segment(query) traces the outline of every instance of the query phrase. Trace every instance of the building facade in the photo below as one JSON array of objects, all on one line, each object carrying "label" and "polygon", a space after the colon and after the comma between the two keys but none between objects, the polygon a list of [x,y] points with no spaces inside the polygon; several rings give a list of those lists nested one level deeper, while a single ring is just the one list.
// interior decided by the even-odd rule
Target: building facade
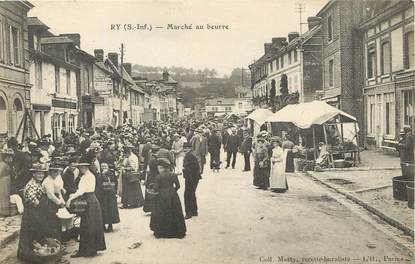
[{"label": "building facade", "polygon": [[236,96],[234,108],[234,113],[241,114],[246,114],[252,111],[253,110],[252,99],[252,92],[250,88],[248,87],[239,86],[235,88],[235,94]]},{"label": "building facade", "polygon": [[52,135],[54,139],[60,138],[63,131],[68,132],[74,132],[78,125],[79,111],[78,91],[79,83],[79,67],[75,63],[76,44],[69,38],[65,36],[49,36],[40,38],[41,46],[41,52],[50,59],[54,60],[52,64],[45,65],[44,74],[48,81],[45,80],[45,89],[50,91],[51,99],[51,111],[50,111],[52,131]]},{"label": "building facade", "polygon": [[[364,20],[364,12],[365,2],[360,0],[352,0],[348,1],[338,0],[330,0],[319,12],[317,16],[321,18],[323,45],[322,49],[323,81],[323,96],[321,100],[356,117],[361,129],[363,126],[363,120],[362,109],[363,105],[362,98],[363,74],[362,45],[362,37],[357,28]],[[360,128],[359,139],[361,143],[363,133]]]},{"label": "building facade", "polygon": [[[322,88],[322,67],[321,63],[322,53],[322,31],[319,18],[315,17],[309,17],[308,22],[309,30],[301,36],[295,32],[288,33],[288,39],[284,37],[273,38],[271,43],[264,43],[264,55],[257,61],[249,66],[251,73],[251,77],[254,108],[264,108],[274,106],[279,110],[287,100],[282,98],[285,96],[291,102],[306,102],[314,100],[316,90]],[[285,85],[281,84],[285,82]]]},{"label": "building facade", "polygon": [[206,116],[214,116],[218,114],[233,113],[235,109],[235,98],[212,98],[214,99],[209,99],[205,100],[205,108]]},{"label": "building facade", "polygon": [[27,13],[34,6],[27,1],[1,1],[0,4],[0,133],[1,137],[10,136],[15,136],[22,120],[25,110],[30,108],[30,94],[29,59],[28,44]]},{"label": "building facade", "polygon": [[414,5],[412,1],[401,0],[379,6],[374,5],[370,7],[371,15],[359,28],[363,37],[364,81],[363,93],[364,97],[364,119],[365,139],[368,146],[374,146],[384,148],[394,148],[399,138],[399,131],[405,126],[411,127],[414,133],[414,97],[415,77],[414,54]]},{"label": "building facade", "polygon": [[[135,84],[122,65],[119,64],[118,55],[117,53],[108,53],[107,58],[104,60],[104,51],[101,49],[95,49],[94,53],[96,61],[94,65],[94,83],[96,94],[103,98],[103,103],[97,104],[95,106],[95,118],[96,126],[109,126],[117,127],[131,121],[130,88],[135,85]],[[121,70],[123,70],[123,77],[122,88],[121,86]]]}]

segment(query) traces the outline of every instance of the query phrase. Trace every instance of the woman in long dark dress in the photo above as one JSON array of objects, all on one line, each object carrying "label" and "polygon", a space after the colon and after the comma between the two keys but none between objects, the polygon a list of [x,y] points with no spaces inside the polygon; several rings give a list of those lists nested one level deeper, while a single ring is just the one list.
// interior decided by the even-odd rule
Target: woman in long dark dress
[{"label": "woman in long dark dress", "polygon": [[137,156],[131,151],[131,147],[124,147],[123,153],[124,157],[122,164],[123,171],[122,176],[122,197],[121,201],[123,205],[122,209],[123,208],[136,208],[141,207],[144,203],[144,197],[141,188],[140,181],[135,181],[131,182],[128,178],[128,175],[132,173],[138,173],[139,165],[139,161]]},{"label": "woman in long dark dress", "polygon": [[158,193],[155,199],[153,210],[151,215],[150,228],[153,231],[156,238],[183,238],[186,233],[186,227],[180,199],[177,193],[177,191],[180,187],[179,181],[176,174],[170,172],[171,164],[169,160],[161,157],[158,161],[158,167],[159,173],[156,177],[154,190]]},{"label": "woman in long dark dress", "polygon": [[147,213],[151,212],[153,207],[154,207],[154,198],[153,196],[148,194],[147,190],[155,183],[155,179],[158,173],[158,169],[157,167],[158,163],[155,154],[150,152],[149,155],[150,157],[148,163],[149,168],[149,172],[147,175],[145,185],[146,189],[145,194],[145,198],[144,202],[143,211]]},{"label": "woman in long dark dress", "polygon": [[32,174],[32,178],[25,186],[23,193],[24,202],[25,206],[22,218],[21,225],[17,255],[17,258],[22,261],[33,262],[38,262],[42,261],[33,253],[33,241],[41,242],[44,238],[54,238],[53,236],[54,230],[50,228],[48,220],[48,199],[41,184],[48,170],[39,164],[34,164],[30,171]]},{"label": "woman in long dark dress", "polygon": [[81,197],[87,201],[86,211],[81,215],[80,232],[80,238],[79,249],[77,253],[71,256],[72,258],[81,257],[86,257],[95,256],[98,251],[106,250],[106,246],[104,232],[104,226],[102,218],[101,208],[95,194],[95,186],[96,184],[95,177],[89,170],[90,163],[75,163],[74,166],[78,167],[80,172],[81,177],[79,183],[77,192],[71,195],[67,202],[67,207],[70,207],[71,202],[76,198]]},{"label": "woman in long dark dress", "polygon": [[270,174],[269,153],[266,142],[263,138],[258,138],[255,150],[254,176],[253,185],[256,186],[261,189],[265,190],[270,186],[269,181]]},{"label": "woman in long dark dress", "polygon": [[103,192],[102,199],[100,201],[102,212],[102,216],[104,225],[108,225],[108,227],[105,227],[105,231],[109,232],[113,232],[113,224],[120,223],[119,213],[117,204],[116,191],[115,187],[116,185],[117,179],[113,171],[110,170],[107,163],[101,163],[102,172],[100,177],[102,178],[101,184],[108,182],[114,183],[114,188],[107,190],[102,187]]}]

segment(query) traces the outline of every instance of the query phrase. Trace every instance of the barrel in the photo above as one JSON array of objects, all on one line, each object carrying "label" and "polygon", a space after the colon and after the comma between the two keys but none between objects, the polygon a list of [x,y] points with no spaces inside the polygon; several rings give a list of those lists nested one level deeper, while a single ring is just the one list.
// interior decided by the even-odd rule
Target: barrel
[{"label": "barrel", "polygon": [[393,196],[395,200],[407,201],[407,196],[406,185],[414,184],[413,183],[413,181],[409,181],[407,180],[402,176],[399,176],[392,178],[393,192]]}]

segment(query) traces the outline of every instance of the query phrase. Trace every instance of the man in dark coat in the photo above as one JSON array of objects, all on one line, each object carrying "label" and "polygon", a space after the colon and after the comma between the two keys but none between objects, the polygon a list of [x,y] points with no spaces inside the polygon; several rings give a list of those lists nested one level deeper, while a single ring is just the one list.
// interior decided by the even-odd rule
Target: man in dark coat
[{"label": "man in dark coat", "polygon": [[218,130],[214,130],[213,132],[212,130],[212,134],[208,139],[208,148],[210,155],[210,169],[215,170],[219,169],[220,163],[220,155],[221,141],[219,136],[219,132]]},{"label": "man in dark coat", "polygon": [[251,170],[250,163],[250,156],[252,152],[252,138],[249,134],[249,132],[250,131],[246,130],[244,132],[244,137],[243,141],[241,145],[241,152],[244,156],[244,167],[243,171],[249,171]]},{"label": "man in dark coat", "polygon": [[226,168],[229,168],[230,162],[232,156],[232,169],[235,169],[236,157],[240,144],[240,139],[238,135],[236,133],[236,129],[233,128],[232,130],[232,134],[228,136],[226,143],[225,149],[227,153],[227,164]]},{"label": "man in dark coat", "polygon": [[198,210],[196,196],[196,191],[199,181],[201,178],[200,168],[198,160],[191,150],[192,147],[190,143],[184,143],[184,149],[185,155],[183,163],[183,175],[185,179],[185,187],[184,196],[185,210],[186,214],[185,219],[189,219],[193,216],[198,216]]}]

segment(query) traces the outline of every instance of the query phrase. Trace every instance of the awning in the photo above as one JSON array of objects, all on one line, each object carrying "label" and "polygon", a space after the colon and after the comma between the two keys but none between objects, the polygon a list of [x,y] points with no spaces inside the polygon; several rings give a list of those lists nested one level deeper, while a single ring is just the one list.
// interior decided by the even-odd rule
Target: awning
[{"label": "awning", "polygon": [[298,127],[304,129],[309,128],[313,125],[321,125],[325,123],[334,117],[338,117],[340,122],[345,122],[343,123],[352,122],[356,122],[356,118],[336,108],[329,105],[325,102],[319,101],[315,101],[311,102],[297,104],[287,105],[282,109],[274,114],[265,121],[270,122],[283,122],[292,123]]},{"label": "awning", "polygon": [[266,122],[264,121],[267,119],[272,115],[273,115],[272,111],[271,111],[268,109],[264,109],[260,108],[262,109],[257,109],[255,110],[245,118],[253,120],[256,122],[260,125],[261,125]]}]

